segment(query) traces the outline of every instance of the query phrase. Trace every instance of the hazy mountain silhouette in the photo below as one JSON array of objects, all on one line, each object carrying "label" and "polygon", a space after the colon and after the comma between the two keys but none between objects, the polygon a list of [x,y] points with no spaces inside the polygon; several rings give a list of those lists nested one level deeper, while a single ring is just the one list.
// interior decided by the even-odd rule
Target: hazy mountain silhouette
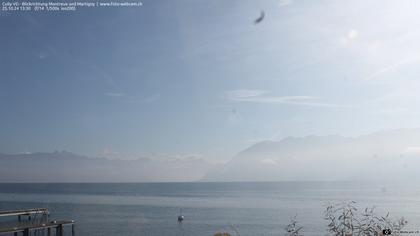
[{"label": "hazy mountain silhouette", "polygon": [[402,130],[385,131],[356,137],[330,136],[309,136],[297,138],[293,137],[286,138],[280,141],[268,141],[260,142],[239,153],[225,164],[215,166],[200,158],[192,157],[188,158],[168,159],[141,158],[134,160],[127,160],[99,158],[91,158],[64,151],[47,153],[9,154],[0,154],[0,182],[145,182],[168,181],[194,181],[198,180],[209,181],[259,181],[320,180],[390,180],[400,179],[408,181],[420,178],[420,129],[406,129]]},{"label": "hazy mountain silhouette", "polygon": [[401,130],[385,131],[357,137],[327,136],[310,136],[298,138],[291,137],[278,141],[267,141],[258,143],[241,152],[226,164],[213,169],[202,179],[206,181],[266,181],[289,180],[405,180],[415,180],[420,174],[420,129],[405,129]]},{"label": "hazy mountain silhouette", "polygon": [[0,182],[144,182],[167,181],[192,181],[200,179],[210,169],[210,164],[201,159],[195,157],[179,159],[174,159],[156,160],[148,158],[143,158],[135,160],[111,160],[103,158],[90,158],[65,151],[57,152],[49,153],[9,154],[0,154]]}]

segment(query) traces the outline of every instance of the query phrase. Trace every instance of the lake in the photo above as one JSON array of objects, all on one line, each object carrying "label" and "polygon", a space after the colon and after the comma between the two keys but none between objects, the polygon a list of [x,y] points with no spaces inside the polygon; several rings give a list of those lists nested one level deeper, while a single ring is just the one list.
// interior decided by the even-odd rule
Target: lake
[{"label": "lake", "polygon": [[[323,218],[323,211],[328,204],[349,200],[354,200],[360,208],[376,206],[377,212],[384,214],[389,211],[391,216],[396,218],[404,216],[409,222],[405,229],[420,230],[420,185],[343,182],[277,182],[211,183],[193,182],[195,183],[109,183],[75,184],[71,183],[61,184],[0,184],[0,210],[42,207],[49,207],[52,219],[72,219],[76,221],[76,235],[212,235],[218,231],[226,231],[234,235],[236,230],[241,236],[270,235],[284,235],[284,228],[295,214],[303,229],[304,235],[325,235],[327,222]],[[185,218],[183,223],[177,223],[177,217],[181,211]]]}]

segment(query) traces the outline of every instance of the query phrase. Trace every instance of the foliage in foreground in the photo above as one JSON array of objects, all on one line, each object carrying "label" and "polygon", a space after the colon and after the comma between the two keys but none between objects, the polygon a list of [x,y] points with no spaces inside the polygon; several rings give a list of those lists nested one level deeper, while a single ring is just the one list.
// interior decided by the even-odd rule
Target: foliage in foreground
[{"label": "foliage in foreground", "polygon": [[399,235],[399,231],[408,223],[403,217],[395,221],[390,218],[388,213],[384,216],[377,215],[374,207],[365,208],[360,214],[355,206],[356,202],[352,201],[342,203],[330,205],[327,207],[324,213],[324,217],[328,222],[327,228],[329,235],[338,236],[370,236],[381,235],[383,230],[388,229],[392,231],[392,235]]},{"label": "foliage in foreground", "polygon": [[293,216],[295,217],[291,218],[290,222],[285,228],[286,233],[285,236],[298,236],[303,235],[299,232],[303,229],[303,227],[299,225],[297,220],[297,216]]},{"label": "foliage in foreground", "polygon": [[[324,213],[324,219],[328,221],[327,230],[329,236],[381,236],[383,230],[387,229],[391,230],[393,236],[400,235],[399,233],[408,222],[403,218],[396,220],[391,219],[388,212],[385,216],[381,216],[376,213],[374,207],[366,207],[363,211],[359,212],[354,201],[351,201],[328,205]],[[284,228],[285,232],[285,236],[303,236],[303,228],[299,223],[296,216],[290,219],[290,223]],[[232,236],[228,233],[224,232],[222,233],[217,233],[213,236]],[[235,230],[236,234],[240,234]]]},{"label": "foliage in foreground", "polygon": [[224,232],[219,232],[214,235],[215,236],[232,236],[228,233]]}]

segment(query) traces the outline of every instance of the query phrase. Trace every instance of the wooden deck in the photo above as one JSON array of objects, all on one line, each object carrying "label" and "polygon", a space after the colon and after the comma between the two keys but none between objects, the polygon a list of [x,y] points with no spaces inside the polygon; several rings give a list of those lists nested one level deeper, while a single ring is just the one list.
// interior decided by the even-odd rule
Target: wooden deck
[{"label": "wooden deck", "polygon": [[31,224],[25,225],[20,225],[15,227],[7,228],[0,228],[0,234],[12,234],[17,235],[21,232],[23,236],[29,236],[31,232],[39,230],[47,230],[47,235],[50,236],[52,235],[52,230],[56,231],[55,232],[55,235],[59,236],[63,236],[64,234],[64,226],[70,225],[71,227],[72,235],[74,236],[75,234],[74,221],[69,221],[63,220],[61,221],[52,221],[47,223],[32,225]]},{"label": "wooden deck", "polygon": [[[32,232],[41,231],[47,231],[47,235],[50,236],[54,235],[59,236],[64,236],[64,228],[67,226],[71,227],[71,235],[75,236],[75,222],[72,220],[61,220],[49,221],[48,217],[49,215],[49,210],[46,208],[37,208],[33,209],[20,210],[6,211],[0,211],[0,217],[10,217],[17,216],[19,221],[6,221],[0,224],[0,235],[12,235],[16,236],[21,235],[26,236],[30,236]],[[22,220],[21,216],[28,216],[27,220]]]},{"label": "wooden deck", "polygon": [[49,214],[49,212],[47,208],[36,208],[34,209],[20,210],[4,211],[0,211],[0,217],[15,216],[27,215],[42,214]]}]

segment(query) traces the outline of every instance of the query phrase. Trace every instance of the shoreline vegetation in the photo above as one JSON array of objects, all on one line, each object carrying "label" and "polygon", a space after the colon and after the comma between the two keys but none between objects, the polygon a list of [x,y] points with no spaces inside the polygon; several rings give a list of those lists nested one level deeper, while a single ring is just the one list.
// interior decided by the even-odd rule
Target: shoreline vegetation
[{"label": "shoreline vegetation", "polygon": [[[367,207],[361,210],[358,209],[356,201],[348,201],[330,204],[326,207],[323,218],[326,220],[326,235],[337,236],[368,236],[401,235],[402,230],[408,222],[403,216],[397,219],[391,218],[389,212],[385,216],[376,214],[375,207]],[[294,215],[284,229],[284,236],[304,236],[304,226],[300,225],[297,215]],[[216,236],[240,236],[240,233],[233,227],[235,234],[232,234],[228,232],[218,232],[213,235]]]}]

